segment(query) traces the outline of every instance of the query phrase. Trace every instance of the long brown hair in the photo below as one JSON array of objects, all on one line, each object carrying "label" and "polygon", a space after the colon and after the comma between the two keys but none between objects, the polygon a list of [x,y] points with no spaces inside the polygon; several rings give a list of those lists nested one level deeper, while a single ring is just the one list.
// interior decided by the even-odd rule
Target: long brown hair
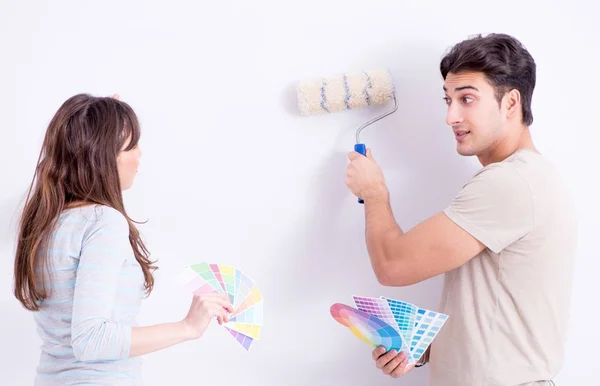
[{"label": "long brown hair", "polygon": [[131,139],[125,151],[133,149],[139,141],[140,129],[136,114],[128,104],[111,97],[95,97],[85,94],[78,94],[66,100],[53,117],[47,129],[34,176],[26,198],[24,209],[20,220],[14,269],[14,294],[24,307],[33,311],[39,310],[38,303],[48,296],[43,280],[37,281],[37,274],[43,275],[47,265],[47,255],[41,251],[47,243],[59,216],[64,209],[79,203],[105,205],[115,209],[124,215],[129,224],[129,239],[135,256],[143,271],[147,295],[152,291],[154,283],[152,272],[156,269],[133,221],[125,212],[117,165],[117,157],[127,140]]}]

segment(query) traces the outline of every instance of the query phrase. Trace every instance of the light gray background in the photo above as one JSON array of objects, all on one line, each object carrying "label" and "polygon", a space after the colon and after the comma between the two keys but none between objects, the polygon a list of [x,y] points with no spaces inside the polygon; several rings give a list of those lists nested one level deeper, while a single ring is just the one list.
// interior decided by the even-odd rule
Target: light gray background
[{"label": "light gray background", "polygon": [[0,384],[28,385],[34,377],[39,345],[32,318],[11,295],[15,225],[48,121],[65,99],[81,91],[103,96],[117,93],[137,111],[143,128],[141,168],[135,186],[125,194],[127,208],[135,220],[150,220],[140,228],[159,266],[155,293],[144,303],[140,324],[178,321],[187,311],[189,296],[172,284],[172,276],[187,263],[202,261],[232,264],[248,272],[260,286],[265,299],[265,323],[262,337],[247,354],[220,326],[212,325],[202,339],[146,356],[144,377],[147,385],[243,384],[248,385],[425,385],[429,370],[423,368],[398,381],[382,376],[372,363],[369,348],[329,317],[329,306],[336,302],[351,304],[351,295],[388,296],[436,309],[440,295],[441,277],[407,288],[385,288],[376,283],[365,248],[363,209],[345,187],[344,174],[356,127],[390,107],[302,118],[295,107],[294,85],[302,79],[386,66],[394,75],[400,106],[397,113],[365,131],[363,138],[385,171],[397,220],[405,230],[444,208],[479,165],[456,154],[452,132],[446,125],[439,61],[448,47],[474,33],[505,32],[524,41],[538,63],[538,84],[534,95],[532,132],[539,149],[555,161],[572,187],[581,215],[581,237],[566,365],[558,380],[559,385],[594,384],[597,367],[592,355],[600,340],[597,326],[598,255],[595,243],[599,208],[598,168],[597,69],[600,32],[591,1],[549,2],[390,1],[221,1],[215,2],[155,1],[20,1],[0,2],[0,135],[0,333]]}]

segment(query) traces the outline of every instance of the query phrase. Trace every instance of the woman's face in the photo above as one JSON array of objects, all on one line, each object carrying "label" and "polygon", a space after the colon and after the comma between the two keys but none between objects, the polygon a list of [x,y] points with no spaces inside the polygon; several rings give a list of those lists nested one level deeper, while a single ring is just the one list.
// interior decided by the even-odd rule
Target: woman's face
[{"label": "woman's face", "polygon": [[138,170],[139,163],[139,159],[141,156],[141,151],[138,145],[127,151],[125,150],[129,144],[131,139],[128,138],[120,152],[117,158],[117,166],[119,178],[122,190],[127,190],[132,186]]}]

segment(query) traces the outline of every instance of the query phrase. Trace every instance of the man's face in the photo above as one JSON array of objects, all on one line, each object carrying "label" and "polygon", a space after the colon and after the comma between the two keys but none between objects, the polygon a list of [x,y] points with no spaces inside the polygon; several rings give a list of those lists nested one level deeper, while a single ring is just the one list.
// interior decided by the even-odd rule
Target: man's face
[{"label": "man's face", "polygon": [[446,122],[453,129],[457,143],[457,153],[466,156],[478,156],[491,150],[500,142],[505,134],[506,121],[503,109],[499,105],[495,95],[494,89],[482,72],[461,72],[457,74],[453,73],[448,74],[444,84],[445,98],[448,108]]}]

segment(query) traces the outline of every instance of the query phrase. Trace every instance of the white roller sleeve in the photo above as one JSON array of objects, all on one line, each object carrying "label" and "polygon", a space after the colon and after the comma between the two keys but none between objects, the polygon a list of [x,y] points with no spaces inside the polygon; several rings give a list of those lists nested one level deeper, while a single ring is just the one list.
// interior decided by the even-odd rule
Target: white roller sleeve
[{"label": "white roller sleeve", "polygon": [[385,103],[393,98],[394,92],[393,80],[388,70],[375,69],[362,72],[350,73],[323,78],[313,79],[301,82],[297,86],[298,107],[302,115],[311,115],[328,113],[344,110],[355,109]]}]

